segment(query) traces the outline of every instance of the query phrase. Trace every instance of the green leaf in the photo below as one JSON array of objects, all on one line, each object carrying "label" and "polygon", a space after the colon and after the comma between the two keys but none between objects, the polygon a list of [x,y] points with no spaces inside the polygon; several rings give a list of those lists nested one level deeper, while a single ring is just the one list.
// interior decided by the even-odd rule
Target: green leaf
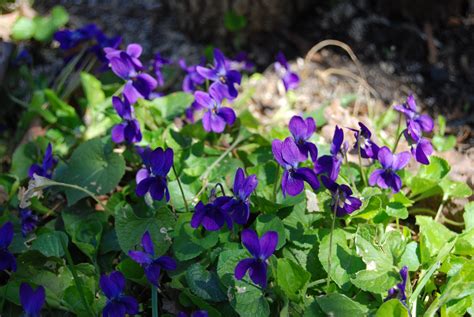
[{"label": "green leaf", "polygon": [[276,277],[278,286],[281,288],[289,299],[295,301],[301,301],[306,292],[307,285],[312,275],[304,269],[299,265],[292,261],[288,259],[278,259],[277,264],[277,270]]},{"label": "green leaf", "polygon": [[414,241],[412,241],[407,244],[403,254],[402,255],[398,264],[399,267],[407,266],[410,272],[411,271],[416,271],[419,267],[421,265],[418,253],[419,248],[418,247],[418,243]]},{"label": "green leaf", "polygon": [[40,235],[33,241],[31,250],[36,250],[40,252],[44,255],[48,257],[57,257],[59,258],[64,256],[64,249],[61,240],[62,238],[66,245],[68,244],[68,236],[64,232],[58,231],[51,232],[47,232]]},{"label": "green leaf", "polygon": [[408,210],[402,203],[398,202],[390,202],[386,207],[386,212],[389,216],[397,218],[404,219],[408,218],[409,215]]},{"label": "green leaf", "polygon": [[435,221],[431,217],[425,216],[416,216],[416,222],[420,229],[420,250],[422,263],[431,263],[433,257],[435,257],[441,249],[451,238],[455,236],[455,233],[454,233],[441,224]]},{"label": "green leaf", "polygon": [[256,230],[259,236],[261,236],[269,231],[273,231],[277,232],[278,236],[278,243],[276,249],[280,249],[286,242],[286,232],[283,224],[280,218],[273,214],[259,215],[256,220]]},{"label": "green leaf", "polygon": [[85,72],[81,72],[80,76],[82,85],[86,96],[87,101],[89,106],[95,106],[105,101],[105,94],[102,89],[102,83],[94,76]]},{"label": "green leaf", "polygon": [[56,28],[62,27],[62,26],[66,25],[69,20],[69,15],[65,8],[63,6],[57,5],[52,8],[51,12],[52,22]]},{"label": "green leaf", "polygon": [[451,150],[455,147],[457,142],[456,137],[452,135],[444,136],[435,135],[432,139],[432,141],[433,145],[438,152],[443,152]]},{"label": "green leaf", "polygon": [[35,24],[32,19],[22,16],[15,23],[12,29],[12,38],[16,40],[26,40],[30,39],[33,35],[35,31]]},{"label": "green leaf", "polygon": [[467,230],[463,233],[459,235],[455,245],[455,249],[454,253],[460,255],[470,256],[474,255],[474,228],[470,228],[472,229]]},{"label": "green leaf", "polygon": [[240,31],[241,30],[246,27],[247,23],[247,19],[242,15],[237,14],[235,11],[231,10],[225,13],[224,18],[224,25],[226,29],[232,32]]},{"label": "green leaf", "polygon": [[191,218],[191,214],[187,214],[185,215],[180,215],[174,234],[174,242],[172,246],[173,252],[177,260],[182,261],[190,260],[196,257],[215,246],[218,241],[219,232],[207,232],[200,234],[198,230],[196,230],[190,226],[189,222]]},{"label": "green leaf", "polygon": [[363,270],[356,273],[354,278],[351,279],[351,282],[357,287],[363,290],[378,294],[386,295],[386,292],[397,283],[399,279],[399,275],[393,272],[385,271],[375,271]]},{"label": "green leaf", "polygon": [[391,299],[391,300],[384,302],[379,308],[376,313],[376,317],[407,317],[410,315],[409,314],[406,307],[397,299]]},{"label": "green leaf", "polygon": [[443,190],[445,196],[451,198],[466,198],[472,195],[472,191],[470,187],[465,183],[461,182],[452,181],[448,179],[443,179],[440,183],[440,185]]},{"label": "green leaf", "polygon": [[474,228],[474,202],[470,202],[466,204],[464,208],[465,210],[463,216],[465,224],[466,230]]},{"label": "green leaf", "polygon": [[315,298],[319,305],[326,315],[331,316],[344,317],[365,316],[368,311],[367,307],[353,300],[342,294],[336,293],[331,294]]},{"label": "green leaf", "polygon": [[241,282],[234,279],[234,271],[237,264],[240,260],[250,257],[246,250],[228,250],[220,253],[217,268],[217,273],[221,281],[227,288],[227,293],[231,301],[232,306],[240,316],[251,317],[255,316],[262,317],[270,315],[270,307],[262,291],[251,283],[246,276]]},{"label": "green leaf", "polygon": [[[335,229],[333,235],[333,244],[331,256],[331,271],[329,274],[332,280],[341,288],[350,281],[351,275],[364,268],[359,258],[353,254],[353,251],[348,247],[344,231],[340,229]],[[328,272],[328,261],[330,245],[330,236],[328,233],[321,241],[318,256],[321,263],[326,272]]]},{"label": "green leaf", "polygon": [[367,226],[359,226],[356,234],[355,241],[357,253],[361,256],[364,262],[370,270],[383,271],[390,271],[393,265],[393,260],[391,254],[387,254],[385,250],[383,250],[375,243],[374,238],[370,236],[365,233]]},{"label": "green leaf", "polygon": [[21,180],[27,177],[30,166],[35,162],[33,158],[37,156],[37,149],[34,143],[28,142],[18,146],[13,154],[12,159],[12,163],[11,168],[9,172],[15,175]]},{"label": "green leaf", "polygon": [[143,268],[136,262],[129,258],[125,258],[118,264],[117,269],[121,272],[123,273],[126,278],[127,279],[143,285],[149,284],[145,277]]},{"label": "green leaf", "polygon": [[162,114],[165,119],[169,121],[173,120],[174,118],[183,114],[186,108],[188,108],[194,100],[193,95],[183,92],[176,92],[162,97],[156,98],[153,101],[149,102],[150,105],[157,108]]},{"label": "green leaf", "polygon": [[[73,153],[67,163],[60,164],[57,168],[54,178],[57,181],[80,186],[98,195],[102,195],[108,193],[114,189],[118,184],[125,172],[125,162],[122,156],[113,152],[113,146],[109,140],[107,143],[105,139],[92,139],[80,145]],[[65,191],[69,206],[80,200],[88,195],[84,192],[68,188]]]},{"label": "green leaf", "polygon": [[61,214],[65,227],[66,231],[71,237],[74,244],[92,260],[95,259],[101,241],[103,229],[103,223],[106,223],[106,217],[105,213],[101,212],[92,211],[84,209],[81,209],[76,211],[70,210],[63,210]]},{"label": "green leaf", "polygon": [[172,214],[168,208],[163,207],[145,217],[139,217],[129,205],[117,206],[115,214],[115,227],[119,244],[123,252],[127,254],[129,250],[132,250],[141,245],[141,241],[143,234],[148,230],[154,243],[155,250],[155,254],[162,255],[167,251],[171,244],[171,238],[168,232],[174,228],[175,220]]},{"label": "green leaf", "polygon": [[213,302],[220,302],[226,300],[227,298],[226,294],[221,290],[221,285],[217,276],[216,273],[208,271],[200,264],[196,263],[189,267],[186,271],[186,280],[188,284],[190,290],[196,295],[200,297],[205,300]]},{"label": "green leaf", "polygon": [[81,120],[73,107],[69,105],[60,98],[57,95],[54,91],[49,89],[45,89],[44,92],[45,96],[49,103],[48,109],[58,118],[57,124],[61,125],[69,129],[74,131],[80,129],[83,124]]},{"label": "green leaf", "polygon": [[438,181],[444,178],[449,172],[451,168],[449,164],[445,159],[435,156],[430,156],[430,165],[422,165],[419,170],[417,176],[422,178],[431,180]]}]

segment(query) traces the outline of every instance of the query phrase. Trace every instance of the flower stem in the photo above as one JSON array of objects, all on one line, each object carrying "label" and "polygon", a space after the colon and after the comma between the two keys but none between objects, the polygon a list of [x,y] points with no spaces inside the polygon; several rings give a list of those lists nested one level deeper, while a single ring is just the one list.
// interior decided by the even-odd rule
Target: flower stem
[{"label": "flower stem", "polygon": [[331,263],[333,244],[333,234],[335,226],[336,218],[337,207],[339,202],[339,194],[337,190],[335,194],[336,198],[335,203],[333,209],[333,216],[331,229],[330,234],[329,248],[328,257],[328,270],[327,285],[326,283],[327,288],[329,288],[331,279],[330,277],[331,267]]},{"label": "flower stem", "polygon": [[153,317],[157,317],[159,316],[158,305],[158,296],[157,287],[154,285],[151,286],[152,298],[152,315]]},{"label": "flower stem", "polygon": [[396,150],[402,134],[404,132],[399,130],[401,130],[402,115],[400,112],[399,117],[397,128],[397,130],[396,135],[397,133],[397,138],[392,148],[392,153],[395,153]]},{"label": "flower stem", "polygon": [[189,212],[189,209],[187,201],[185,197],[184,190],[183,190],[181,182],[178,176],[178,174],[175,168],[174,164],[173,163],[172,167],[175,177],[178,183],[179,188],[181,193],[182,198],[185,206],[186,212]]},{"label": "flower stem", "polygon": [[358,134],[357,143],[357,149],[359,166],[362,180],[363,180],[365,186],[367,186],[368,185],[366,176],[364,172],[364,168],[363,168],[361,155],[360,140],[360,133]]},{"label": "flower stem", "polygon": [[436,215],[434,219],[437,223],[443,215],[442,213],[444,206],[447,201],[447,199],[446,194],[443,198],[443,199],[437,211]]},{"label": "flower stem", "polygon": [[86,299],[83,287],[82,281],[79,277],[75,268],[74,265],[71,255],[63,238],[58,239],[61,241],[62,246],[65,253],[67,263],[70,270],[73,276],[74,281],[80,297],[83,304],[90,316],[95,316],[95,315]]}]

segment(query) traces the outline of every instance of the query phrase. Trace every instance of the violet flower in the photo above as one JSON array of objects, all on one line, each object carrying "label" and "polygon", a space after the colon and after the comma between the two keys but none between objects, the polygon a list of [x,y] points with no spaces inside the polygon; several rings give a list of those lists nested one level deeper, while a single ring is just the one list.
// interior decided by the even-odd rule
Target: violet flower
[{"label": "violet flower", "polygon": [[152,65],[153,71],[156,77],[157,83],[160,87],[164,85],[164,77],[162,71],[163,66],[168,65],[171,63],[169,59],[162,57],[160,53],[156,53],[152,62]]},{"label": "violet flower", "polygon": [[124,317],[127,315],[134,315],[139,313],[138,304],[135,298],[123,294],[126,282],[125,278],[122,273],[118,271],[114,271],[108,275],[101,275],[99,283],[100,287],[107,298],[107,302],[101,314],[105,317]]},{"label": "violet flower", "polygon": [[140,98],[149,98],[150,94],[157,86],[157,82],[153,77],[148,74],[141,72],[143,70],[143,66],[139,58],[142,52],[142,47],[138,44],[128,44],[126,51],[119,50],[109,47],[104,48],[109,65],[115,74],[126,81],[123,91],[123,93],[130,103],[133,104]]},{"label": "violet flower", "polygon": [[203,77],[207,79],[212,81],[221,88],[224,93],[224,95],[227,99],[231,100],[236,98],[238,94],[235,84],[241,84],[241,75],[238,71],[231,69],[227,63],[226,64],[226,59],[222,52],[216,48],[214,50],[214,67],[210,69],[200,66],[196,66],[196,71]]},{"label": "violet flower", "polygon": [[13,240],[14,230],[12,222],[6,222],[0,229],[0,271],[8,270],[9,271],[15,272],[17,268],[16,260],[14,256],[8,249]]},{"label": "violet flower", "polygon": [[275,159],[284,169],[281,186],[284,198],[287,193],[292,196],[296,196],[302,192],[304,188],[304,182],[307,182],[315,191],[320,186],[319,181],[315,173],[312,169],[305,167],[298,167],[300,163],[305,161],[306,159],[301,153],[292,138],[288,137],[283,142],[279,140],[274,140],[272,143],[272,151]]},{"label": "violet flower", "polygon": [[321,180],[325,187],[331,192],[332,196],[331,208],[333,211],[336,206],[336,216],[341,217],[352,213],[360,208],[362,204],[361,200],[357,198],[352,196],[353,193],[349,186],[342,184],[340,185],[333,181],[329,178],[326,175],[321,176]]},{"label": "violet flower", "polygon": [[136,184],[137,182],[136,192],[137,196],[142,197],[149,193],[154,200],[162,200],[164,196],[168,202],[170,197],[167,185],[167,176],[173,164],[173,150],[169,148],[165,150],[159,147],[153,151],[149,150],[143,152],[142,157],[145,167],[139,170],[136,175]]},{"label": "violet flower", "polygon": [[185,111],[185,116],[188,121],[192,123],[196,122],[195,121],[195,113],[203,109],[204,107],[200,104],[198,102],[194,101]]},{"label": "violet flower", "polygon": [[143,251],[135,251],[131,250],[128,254],[132,259],[143,267],[146,276],[149,282],[154,285],[158,287],[161,269],[168,270],[175,270],[177,266],[176,261],[172,258],[168,256],[164,256],[156,257],[154,251],[153,243],[149,232],[147,230],[142,237],[142,243]]},{"label": "violet flower", "polygon": [[47,147],[44,155],[42,164],[41,165],[37,164],[33,164],[30,168],[28,173],[30,178],[33,178],[34,174],[47,178],[51,179],[54,165],[58,162],[57,161],[53,156],[51,143],[49,143]]},{"label": "violet flower", "polygon": [[248,73],[250,73],[254,70],[255,66],[255,64],[248,58],[248,54],[246,52],[242,51],[235,55],[233,59],[226,59],[226,61],[228,68],[237,70],[238,71],[244,71]]},{"label": "violet flower", "polygon": [[316,129],[316,125],[314,119],[310,117],[306,119],[306,120],[299,116],[293,116],[289,123],[289,129],[294,139],[294,140],[300,151],[307,159],[309,152],[313,161],[317,160],[318,152],[317,147],[312,143],[308,141]]},{"label": "violet flower", "polygon": [[22,283],[20,286],[20,293],[19,291],[20,302],[25,312],[25,317],[40,317],[40,312],[45,302],[45,290],[43,286],[38,286],[35,291],[30,285],[26,283]]},{"label": "violet flower", "polygon": [[417,111],[417,107],[416,102],[413,95],[409,95],[405,103],[398,105],[394,106],[394,109],[404,114],[407,121],[407,127],[411,136],[415,138],[416,140],[422,136],[422,132],[426,132],[428,133],[432,131],[434,126],[434,122],[430,116],[425,114],[421,114]]},{"label": "violet flower", "polygon": [[382,165],[382,169],[377,169],[371,174],[369,178],[369,183],[371,187],[377,185],[381,188],[386,189],[391,188],[393,193],[400,191],[402,184],[401,178],[395,172],[405,167],[408,163],[410,159],[410,153],[405,151],[398,154],[392,154],[388,147],[385,146],[379,149],[378,155],[378,159]]},{"label": "violet flower", "polygon": [[123,122],[114,126],[111,131],[112,141],[116,143],[121,143],[125,141],[128,143],[133,143],[140,142],[142,138],[142,134],[141,132],[139,123],[137,119],[135,119],[133,106],[129,103],[127,98],[128,97],[124,96],[123,101],[117,96],[112,96],[112,103],[118,115],[122,118]]},{"label": "violet flower", "polygon": [[216,231],[220,229],[226,223],[230,230],[233,226],[231,217],[228,211],[223,207],[228,204],[232,198],[227,196],[215,197],[214,190],[207,204],[203,204],[201,200],[196,206],[190,223],[192,228],[198,228],[201,224],[207,231]]},{"label": "violet flower", "polygon": [[409,130],[406,130],[404,134],[407,141],[411,146],[411,152],[416,161],[422,164],[427,165],[429,164],[429,157],[433,152],[433,148],[431,142],[427,139],[421,136],[417,138],[411,135]]},{"label": "violet flower", "polygon": [[288,63],[283,53],[279,52],[277,55],[275,65],[274,63],[275,70],[277,74],[282,80],[286,91],[294,89],[296,89],[300,81],[300,80],[299,76],[295,73],[291,71]]},{"label": "violet flower", "polygon": [[256,175],[251,175],[246,178],[242,168],[238,168],[235,175],[234,182],[233,190],[234,196],[230,201],[223,206],[224,212],[226,212],[230,215],[234,222],[244,226],[247,222],[250,214],[249,199],[250,196],[257,186],[258,182]]},{"label": "violet flower", "polygon": [[214,82],[209,89],[209,94],[201,91],[197,91],[194,93],[195,101],[203,107],[209,109],[204,115],[202,121],[204,130],[211,132],[220,133],[224,131],[226,125],[232,126],[236,120],[236,116],[234,110],[229,107],[223,107],[221,103],[222,103],[223,97],[222,86],[216,85]]},{"label": "violet flower", "polygon": [[315,171],[318,175],[321,174],[327,174],[332,181],[336,181],[338,177],[345,153],[347,150],[347,144],[343,144],[344,137],[343,130],[336,125],[333,138],[330,149],[330,155],[325,155],[319,158],[318,159],[315,165]]},{"label": "violet flower", "polygon": [[68,50],[76,47],[82,43],[93,39],[99,31],[97,25],[93,24],[89,24],[85,26],[74,30],[65,29],[55,32],[53,36],[54,39],[60,43],[60,49],[64,50]]},{"label": "violet flower", "polygon": [[396,298],[400,300],[405,306],[406,304],[406,286],[408,278],[408,267],[404,266],[400,271],[399,273],[401,277],[402,281],[388,291],[388,296],[386,297],[384,301],[388,301],[388,300]]},{"label": "violet flower", "polygon": [[242,231],[241,238],[242,242],[253,257],[241,260],[236,266],[234,274],[237,280],[241,280],[246,274],[248,270],[250,278],[255,284],[259,285],[263,288],[265,288],[267,284],[267,274],[268,258],[270,258],[274,252],[278,243],[278,234],[274,231],[267,231],[259,240],[259,238],[256,232],[250,229],[246,229]]},{"label": "violet flower", "polygon": [[205,65],[205,61],[203,58],[199,65],[195,65],[187,66],[185,60],[180,58],[179,63],[180,67],[186,72],[186,74],[183,81],[182,88],[183,91],[189,93],[194,93],[197,89],[198,86],[202,85],[205,81],[206,79],[197,72],[197,66],[201,66],[201,67]]},{"label": "violet flower", "polygon": [[362,158],[371,159],[375,159],[376,161],[379,149],[379,146],[371,140],[372,133],[363,123],[359,122],[360,130],[352,129],[350,130],[354,131],[354,135],[356,139],[354,146],[354,150],[358,151],[357,150],[359,146],[357,142],[360,142],[360,154]]},{"label": "violet flower", "polygon": [[[193,317],[207,317],[209,316],[207,311],[203,310],[193,312],[190,316]],[[177,316],[178,317],[189,317],[187,316],[189,315],[184,312],[179,312]]]},{"label": "violet flower", "polygon": [[31,232],[35,230],[38,224],[39,220],[37,215],[33,213],[31,209],[28,209],[20,208],[19,213],[21,224],[22,235],[25,237]]}]

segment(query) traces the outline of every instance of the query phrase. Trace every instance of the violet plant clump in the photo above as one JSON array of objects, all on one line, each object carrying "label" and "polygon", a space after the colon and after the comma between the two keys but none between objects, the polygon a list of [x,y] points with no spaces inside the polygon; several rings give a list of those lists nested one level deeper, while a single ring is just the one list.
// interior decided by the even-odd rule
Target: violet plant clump
[{"label": "violet plant clump", "polygon": [[[375,112],[374,118],[362,117],[342,123],[337,116],[327,118],[322,111],[272,117],[262,121],[255,107],[255,65],[246,52],[233,53],[214,48],[212,61],[196,60],[194,65],[181,58],[169,59],[157,52],[144,52],[138,43],[121,46],[120,37],[108,37],[93,24],[73,30],[60,30],[54,37],[72,64],[64,66],[78,76],[59,74],[50,87],[33,89],[20,122],[28,122],[37,115],[45,133],[12,149],[13,156],[2,162],[10,169],[0,175],[0,312],[29,316],[64,315],[121,317],[126,315],[169,316],[360,316],[434,316],[439,311],[448,316],[471,314],[473,203],[468,203],[473,191],[467,184],[449,178],[450,165],[433,148],[430,138],[434,132],[439,139],[432,119],[418,109],[413,95],[393,108],[400,116],[399,127],[391,117],[395,111]],[[296,95],[298,85],[307,79],[292,68],[283,53],[278,53],[274,69],[278,77],[273,83]],[[465,199],[463,217],[449,213],[453,202]],[[104,62],[104,68],[86,67],[90,60]],[[47,148],[41,160],[35,161],[36,148]],[[334,131],[331,139],[324,139],[325,130]]]}]

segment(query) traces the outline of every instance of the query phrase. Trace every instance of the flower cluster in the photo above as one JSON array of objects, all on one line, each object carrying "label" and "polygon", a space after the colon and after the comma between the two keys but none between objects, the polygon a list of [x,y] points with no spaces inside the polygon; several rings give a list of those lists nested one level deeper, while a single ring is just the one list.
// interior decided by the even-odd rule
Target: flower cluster
[{"label": "flower cluster", "polygon": [[70,59],[79,52],[81,51],[80,46],[86,46],[86,51],[94,54],[99,61],[104,64],[107,62],[103,49],[107,47],[116,48],[119,46],[122,40],[120,36],[110,37],[106,36],[95,24],[89,24],[85,26],[74,30],[67,29],[58,31],[54,34],[54,38],[59,44],[60,49],[68,52],[68,59]]},{"label": "flower cluster", "polygon": [[431,133],[435,124],[430,116],[425,114],[421,114],[418,112],[416,102],[412,94],[407,98],[406,102],[401,105],[397,105],[393,108],[405,116],[407,128],[403,132],[404,135],[407,141],[411,146],[411,152],[414,157],[419,163],[427,165],[429,161],[428,157],[432,154],[433,150],[431,142],[423,136],[423,133]]},{"label": "flower cluster", "polygon": [[243,169],[239,168],[234,178],[234,184],[233,189],[234,197],[225,196],[216,197],[215,189],[212,191],[211,196],[207,205],[200,201],[196,206],[191,222],[192,228],[198,228],[201,224],[206,230],[213,231],[219,230],[226,223],[228,228],[232,228],[234,222],[241,225],[245,225],[248,221],[250,214],[249,197],[258,185],[258,181],[255,175],[245,176]]}]

